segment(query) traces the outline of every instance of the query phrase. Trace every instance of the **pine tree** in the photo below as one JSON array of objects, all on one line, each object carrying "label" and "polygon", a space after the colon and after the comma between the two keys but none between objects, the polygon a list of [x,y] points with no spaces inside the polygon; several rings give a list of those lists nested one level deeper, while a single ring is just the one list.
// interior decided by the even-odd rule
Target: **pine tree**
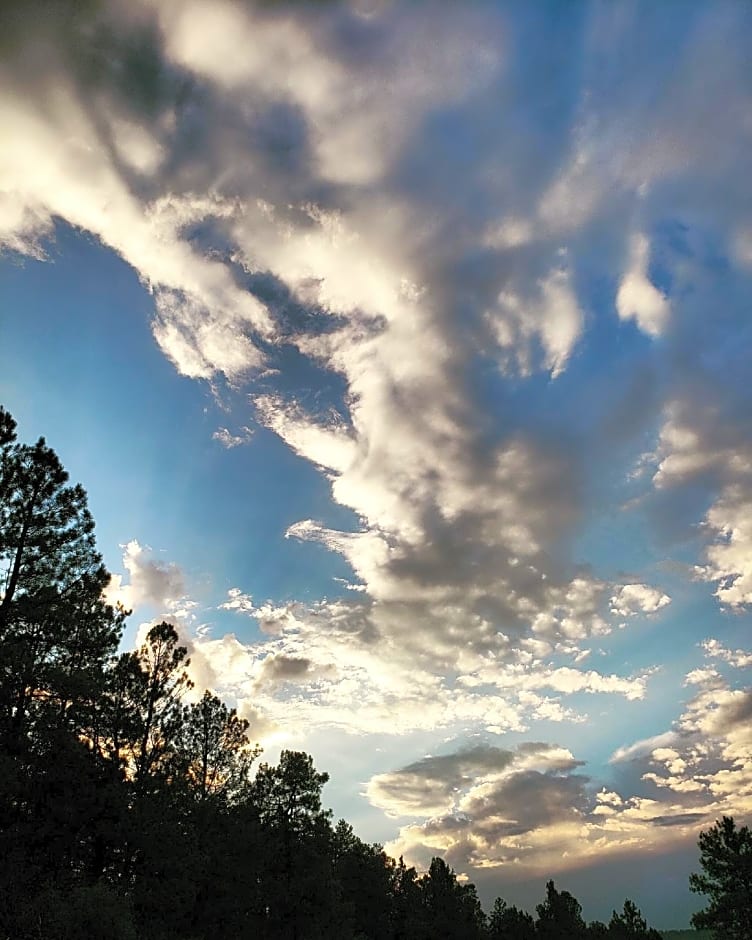
[{"label": "pine tree", "polygon": [[13,419],[0,408],[0,750],[20,754],[31,742],[42,718],[83,733],[87,714],[103,687],[105,666],[115,651],[122,629],[123,613],[113,610],[102,597],[110,578],[95,547],[94,526],[83,487],[68,485],[68,476],[57,456],[41,438],[34,446],[16,443]]},{"label": "pine tree", "polygon": [[235,709],[230,709],[216,696],[207,690],[201,699],[184,707],[171,744],[173,764],[177,775],[185,784],[192,799],[201,805],[211,801],[225,805],[233,803],[250,785],[249,774],[253,761],[260,755],[260,748],[251,746],[247,736],[248,722],[238,717]]},{"label": "pine tree", "polygon": [[567,891],[557,891],[553,881],[548,881],[546,887],[546,900],[536,907],[538,918],[536,924],[537,932],[540,937],[549,937],[556,940],[576,940],[585,936],[586,926],[581,916],[582,908],[578,901]]},{"label": "pine tree", "polygon": [[[25,937],[28,924],[53,923],[51,900],[79,890],[86,879],[105,877],[112,859],[112,820],[124,812],[118,768],[107,761],[94,745],[97,707],[107,682],[107,673],[121,634],[124,612],[107,605],[102,596],[110,578],[95,547],[94,526],[83,488],[71,485],[57,455],[40,439],[35,445],[18,444],[14,420],[0,407],[0,855],[4,862],[0,876],[0,935]],[[124,925],[130,916],[123,908]]]},{"label": "pine tree", "polygon": [[693,915],[692,922],[697,929],[714,929],[716,937],[731,940],[748,940],[752,935],[752,833],[747,826],[737,828],[733,818],[725,816],[708,830],[701,832],[699,839],[701,874],[690,874],[690,890],[706,895],[710,901],[705,909]]}]

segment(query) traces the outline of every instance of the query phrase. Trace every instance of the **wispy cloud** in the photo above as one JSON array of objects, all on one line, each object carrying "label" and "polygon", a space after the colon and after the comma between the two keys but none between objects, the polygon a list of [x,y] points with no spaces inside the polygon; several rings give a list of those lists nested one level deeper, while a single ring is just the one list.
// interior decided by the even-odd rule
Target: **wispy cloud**
[{"label": "wispy cloud", "polygon": [[230,449],[237,447],[250,441],[253,435],[253,430],[245,426],[240,429],[238,434],[233,434],[229,429],[222,427],[218,428],[212,435],[212,438],[217,441],[225,448]]}]

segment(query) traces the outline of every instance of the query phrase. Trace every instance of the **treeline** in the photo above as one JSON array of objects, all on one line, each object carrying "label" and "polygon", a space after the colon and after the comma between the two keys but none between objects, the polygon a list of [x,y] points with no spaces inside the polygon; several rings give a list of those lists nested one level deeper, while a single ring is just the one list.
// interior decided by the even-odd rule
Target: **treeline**
[{"label": "treeline", "polygon": [[109,577],[95,548],[92,519],[81,486],[71,486],[59,460],[43,439],[32,445],[18,443],[14,420],[0,407],[0,937],[16,940],[238,940],[242,938],[357,938],[427,940],[442,938],[656,938],[630,900],[608,925],[584,923],[579,902],[550,882],[535,918],[499,899],[486,917],[473,884],[463,884],[439,857],[423,875],[386,855],[381,846],[363,843],[344,820],[334,823],[320,796],[328,774],[317,771],[307,753],[284,750],[277,765],[257,764],[260,752],[248,739],[248,724],[211,693],[190,696],[187,653],[170,623],[155,625],[138,651],[118,653],[125,614],[102,599]]}]

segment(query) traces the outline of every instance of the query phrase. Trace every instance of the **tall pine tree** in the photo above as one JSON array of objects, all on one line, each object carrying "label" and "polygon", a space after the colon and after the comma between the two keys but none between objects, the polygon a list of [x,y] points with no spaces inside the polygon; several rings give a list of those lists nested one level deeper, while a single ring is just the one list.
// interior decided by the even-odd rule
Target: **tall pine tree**
[{"label": "tall pine tree", "polygon": [[113,854],[107,850],[109,821],[122,812],[119,770],[94,748],[93,722],[122,629],[123,612],[112,609],[102,596],[110,578],[95,547],[94,526],[83,488],[71,484],[55,452],[41,439],[31,446],[17,442],[14,420],[0,407],[0,856],[5,861],[0,874],[0,934],[22,938],[28,935],[67,936],[58,915],[76,923],[75,910],[53,912],[53,898],[83,897],[89,879],[103,876]]}]

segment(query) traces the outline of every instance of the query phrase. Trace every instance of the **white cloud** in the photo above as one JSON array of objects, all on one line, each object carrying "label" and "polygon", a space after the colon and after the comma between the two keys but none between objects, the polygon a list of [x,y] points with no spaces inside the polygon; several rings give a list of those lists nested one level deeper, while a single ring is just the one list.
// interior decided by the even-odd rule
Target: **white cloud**
[{"label": "white cloud", "polygon": [[154,2],[170,60],[234,93],[251,90],[265,99],[289,101],[302,111],[309,126],[318,171],[324,179],[338,183],[364,185],[380,179],[409,136],[415,121],[435,104],[460,100],[470,91],[487,83],[499,69],[499,50],[493,23],[471,11],[460,16],[452,10],[429,21],[406,10],[397,10],[392,24],[388,8],[380,12],[387,24],[378,58],[362,60],[361,69],[353,70],[326,51],[315,17],[293,16],[283,9],[270,13],[225,2],[192,2]]},{"label": "white cloud", "polygon": [[725,647],[715,638],[710,638],[701,644],[707,658],[720,660],[727,663],[735,668],[743,669],[752,666],[752,653],[740,649],[732,650]]},{"label": "white cloud", "polygon": [[251,596],[242,592],[240,588],[235,587],[228,590],[228,600],[220,605],[220,609],[252,614],[254,614],[256,610]]},{"label": "white cloud", "polygon": [[499,223],[490,225],[485,232],[483,243],[493,249],[505,249],[514,248],[527,243],[534,238],[534,229],[532,223],[526,219],[512,216],[503,218]]},{"label": "white cloud", "polygon": [[616,616],[627,617],[639,614],[653,614],[670,604],[671,599],[668,595],[653,587],[639,583],[630,583],[621,586],[610,599],[610,609]]},{"label": "white cloud", "polygon": [[249,442],[253,435],[253,430],[244,425],[238,434],[234,434],[226,428],[222,427],[218,428],[212,435],[213,439],[218,441],[224,448],[231,449],[237,447]]},{"label": "white cloud", "polygon": [[522,375],[529,375],[533,369],[531,349],[533,339],[540,341],[544,352],[543,363],[554,379],[563,372],[583,328],[584,318],[571,284],[571,279],[566,270],[559,268],[537,283],[535,296],[527,297],[506,289],[498,295],[496,308],[488,312],[487,317],[496,340],[503,351],[510,353]]},{"label": "white cloud", "polygon": [[714,684],[721,680],[718,671],[712,667],[699,667],[692,670],[685,675],[684,685],[703,685]]},{"label": "white cloud", "polygon": [[129,581],[124,585],[122,575],[113,575],[106,594],[109,603],[120,603],[127,609],[134,610],[144,605],[156,608],[158,612],[173,612],[185,599],[186,590],[183,573],[179,567],[173,563],[156,560],[152,557],[152,550],[134,539],[123,546],[123,566],[129,575]]},{"label": "white cloud", "polygon": [[719,582],[715,594],[719,602],[733,608],[738,608],[752,603],[752,479],[743,484],[732,484],[724,488],[720,497],[708,510],[705,521],[708,528],[715,536],[714,542],[706,550],[707,565],[698,568],[698,574],[705,580]]},{"label": "white cloud", "polygon": [[165,147],[142,126],[129,120],[114,118],[111,124],[114,146],[120,158],[136,172],[149,176],[155,174],[159,169],[166,155]]},{"label": "white cloud", "polygon": [[652,481],[658,489],[679,485],[703,474],[715,471],[739,459],[735,451],[707,430],[718,425],[720,417],[714,408],[706,406],[699,411],[693,403],[676,400],[666,405],[664,422],[661,428],[658,446],[652,459],[658,464]]},{"label": "white cloud", "polygon": [[733,248],[733,254],[738,263],[745,267],[752,267],[752,229],[748,228],[742,228],[735,233],[732,244]]},{"label": "white cloud", "polygon": [[748,689],[733,688],[721,678],[715,670],[698,670],[696,676],[690,674],[692,683],[701,687],[686,705],[673,730],[619,751],[612,758],[613,762],[633,761],[645,766],[643,778],[679,799],[681,795],[692,794],[692,800],[684,803],[707,821],[721,814],[744,814],[752,810],[752,736],[748,717],[752,714],[752,692]]},{"label": "white cloud", "polygon": [[341,472],[346,470],[355,457],[355,443],[340,418],[334,417],[328,424],[316,422],[307,417],[300,407],[294,403],[287,403],[277,396],[263,395],[256,398],[255,403],[259,419],[268,427],[276,432],[294,451],[320,467]]},{"label": "white cloud", "polygon": [[390,816],[413,816],[431,817],[450,812],[458,800],[458,792],[471,789],[476,794],[479,789],[526,771],[543,772],[561,772],[573,769],[578,763],[567,749],[549,745],[523,745],[515,751],[481,745],[443,756],[427,757],[398,771],[376,775],[367,783],[366,794],[372,804],[382,809]]},{"label": "white cloud", "polygon": [[[262,356],[243,333],[254,329],[268,336],[272,325],[262,304],[237,286],[226,266],[196,250],[181,236],[186,218],[206,219],[228,211],[217,199],[176,198],[141,202],[118,171],[107,142],[100,134],[99,117],[109,122],[106,102],[80,101],[67,76],[58,73],[24,97],[14,96],[11,85],[0,96],[0,115],[12,145],[4,148],[0,161],[0,189],[9,187],[11,195],[3,216],[8,227],[3,239],[7,246],[39,255],[39,242],[51,229],[50,217],[56,216],[94,234],[135,268],[144,282],[156,292],[161,314],[154,328],[159,343],[180,369],[195,377],[206,377],[219,370],[235,375],[262,362]],[[146,153],[147,130],[138,130],[142,171],[156,168]],[[32,92],[48,95],[49,108],[42,107]],[[167,212],[164,206],[181,202],[181,213]],[[129,146],[134,149],[132,125]]]},{"label": "white cloud", "polygon": [[[533,720],[579,722],[582,716],[562,703],[561,698],[583,693],[617,695],[636,701],[645,695],[648,674],[624,677],[546,663],[552,652],[551,645],[532,638],[517,645],[503,639],[498,654],[489,652],[501,643],[483,623],[467,624],[462,609],[453,610],[439,604],[432,606],[432,644],[425,644],[429,626],[418,619],[426,614],[422,605],[355,599],[320,602],[314,606],[257,604],[235,587],[221,608],[253,617],[265,638],[247,645],[247,689],[254,688],[253,698],[278,727],[293,735],[305,728],[326,727],[357,733],[384,732],[395,734],[455,726],[484,728],[494,733],[525,730]],[[458,647],[457,638],[472,629],[486,636],[489,649],[480,667],[478,654],[468,645]],[[358,709],[350,708],[351,701],[358,701]],[[291,665],[278,671],[276,664]],[[288,685],[278,681],[284,674]]]},{"label": "white cloud", "polygon": [[[404,855],[407,862],[425,867],[433,854],[441,854],[461,870],[503,869],[506,877],[519,878],[531,874],[551,876],[601,857],[662,846],[666,848],[694,832],[699,818],[681,807],[639,797],[622,798],[618,793],[603,790],[591,796],[588,777],[572,772],[579,764],[568,751],[566,764],[527,767],[514,761],[505,769],[492,774],[477,766],[453,783],[446,777],[427,781],[421,765],[428,763],[427,759],[401,771],[372,779],[368,792],[379,805],[390,806],[398,812],[414,814],[413,795],[428,787],[426,801],[418,806],[422,817],[438,808],[439,812],[422,822],[402,826],[396,839],[386,845],[387,852]],[[533,749],[544,750],[546,745],[522,745]],[[439,799],[431,800],[430,793],[434,791]]]},{"label": "white cloud", "polygon": [[648,277],[648,267],[650,255],[650,244],[645,234],[637,233],[632,237],[629,264],[619,286],[616,298],[617,311],[622,320],[634,319],[641,330],[651,336],[659,336],[664,332],[670,315],[670,304],[665,295],[658,290]]},{"label": "white cloud", "polygon": [[0,191],[0,250],[17,252],[39,260],[45,259],[46,255],[42,244],[53,231],[53,224],[49,213],[42,205],[34,205],[33,201],[25,199],[17,192]]},{"label": "white cloud", "polygon": [[749,520],[752,514],[752,451],[742,429],[738,428],[734,419],[724,419],[717,406],[710,404],[695,408],[690,401],[674,401],[666,410],[666,415],[655,456],[658,464],[652,481],[658,490],[667,490],[707,477],[714,482],[717,495],[704,516],[702,529],[713,539],[704,551],[705,564],[695,566],[695,574],[698,579],[717,583],[715,594],[721,604],[738,609],[752,603],[752,527]]},{"label": "white cloud", "polygon": [[630,745],[617,748],[611,757],[611,763],[618,763],[632,760],[643,757],[651,753],[657,747],[672,746],[678,737],[674,731],[669,731],[635,742]]}]

